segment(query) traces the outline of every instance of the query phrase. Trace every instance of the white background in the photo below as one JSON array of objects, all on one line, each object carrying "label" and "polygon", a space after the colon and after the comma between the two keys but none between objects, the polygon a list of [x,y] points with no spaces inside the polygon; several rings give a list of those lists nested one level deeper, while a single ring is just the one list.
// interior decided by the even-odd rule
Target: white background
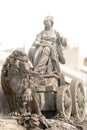
[{"label": "white background", "polygon": [[68,39],[68,44],[72,46],[77,46],[77,44],[80,48],[80,51],[82,55],[87,56],[87,12],[87,0],[0,0],[0,43],[3,43],[4,48],[18,47],[24,45],[26,45],[26,51],[29,49],[33,42],[35,38],[35,37],[39,32],[43,30],[44,26],[43,27],[43,22],[44,18],[48,15],[50,15],[54,17],[54,28],[58,31],[59,31],[61,35],[62,35]]}]

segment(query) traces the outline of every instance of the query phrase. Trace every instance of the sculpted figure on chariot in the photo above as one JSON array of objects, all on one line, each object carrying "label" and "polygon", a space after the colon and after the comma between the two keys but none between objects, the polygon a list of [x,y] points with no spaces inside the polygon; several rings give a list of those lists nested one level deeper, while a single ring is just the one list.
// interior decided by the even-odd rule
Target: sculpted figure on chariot
[{"label": "sculpted figure on chariot", "polygon": [[33,65],[36,71],[42,72],[43,74],[45,73],[49,73],[53,71],[55,71],[60,72],[59,61],[63,64],[65,64],[65,60],[62,52],[62,48],[67,46],[67,40],[61,36],[60,36],[59,32],[58,32],[55,30],[53,28],[54,21],[52,16],[48,16],[44,19],[44,23],[43,21],[45,27],[44,30],[39,33],[36,37],[35,41],[34,41],[32,46],[29,51],[29,59]]}]

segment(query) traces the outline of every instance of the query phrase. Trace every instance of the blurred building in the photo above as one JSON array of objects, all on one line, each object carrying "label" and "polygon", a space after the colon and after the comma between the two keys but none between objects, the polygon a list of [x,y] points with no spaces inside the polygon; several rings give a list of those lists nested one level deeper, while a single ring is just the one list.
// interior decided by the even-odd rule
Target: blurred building
[{"label": "blurred building", "polygon": [[77,69],[78,69],[79,65],[79,49],[76,47],[72,47],[74,48],[67,47],[69,48],[65,48],[63,52],[64,54],[64,56],[66,60],[66,65],[70,67],[70,68]]}]

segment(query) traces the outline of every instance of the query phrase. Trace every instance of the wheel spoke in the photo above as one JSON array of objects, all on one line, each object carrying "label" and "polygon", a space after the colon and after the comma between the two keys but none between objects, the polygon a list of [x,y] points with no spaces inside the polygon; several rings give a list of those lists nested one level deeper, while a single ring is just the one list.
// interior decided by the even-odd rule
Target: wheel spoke
[{"label": "wheel spoke", "polygon": [[58,89],[57,96],[57,100],[56,105],[57,103],[57,109],[58,113],[61,113],[62,110],[62,114],[64,115],[64,117],[69,119],[71,114],[72,103],[70,90],[69,87],[63,86],[62,86]]},{"label": "wheel spoke", "polygon": [[83,119],[84,121],[85,115],[85,96],[83,84],[81,80],[77,79],[73,79],[71,83],[70,87],[72,98],[72,105],[73,103],[72,108],[72,114],[73,116],[76,115],[78,119],[82,121]]}]

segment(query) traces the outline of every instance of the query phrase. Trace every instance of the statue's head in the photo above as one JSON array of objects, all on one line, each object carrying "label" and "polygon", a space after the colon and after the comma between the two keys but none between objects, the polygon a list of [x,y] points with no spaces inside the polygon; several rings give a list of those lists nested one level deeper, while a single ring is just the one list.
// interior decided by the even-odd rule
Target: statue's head
[{"label": "statue's head", "polygon": [[51,16],[47,16],[44,20],[44,25],[47,26],[53,26],[54,22],[53,17]]},{"label": "statue's head", "polygon": [[[29,61],[27,56],[24,52],[17,50],[16,50],[12,52],[13,53],[8,56],[10,57],[7,57],[7,58],[4,65],[3,64],[2,73],[2,80],[1,80],[3,84],[2,83],[2,87],[6,87],[7,89],[8,85],[7,87],[6,85],[10,84],[9,88],[10,87],[14,93],[16,93],[21,94],[23,90],[29,86],[29,78],[30,66]],[[8,81],[8,84],[7,83]]]}]

